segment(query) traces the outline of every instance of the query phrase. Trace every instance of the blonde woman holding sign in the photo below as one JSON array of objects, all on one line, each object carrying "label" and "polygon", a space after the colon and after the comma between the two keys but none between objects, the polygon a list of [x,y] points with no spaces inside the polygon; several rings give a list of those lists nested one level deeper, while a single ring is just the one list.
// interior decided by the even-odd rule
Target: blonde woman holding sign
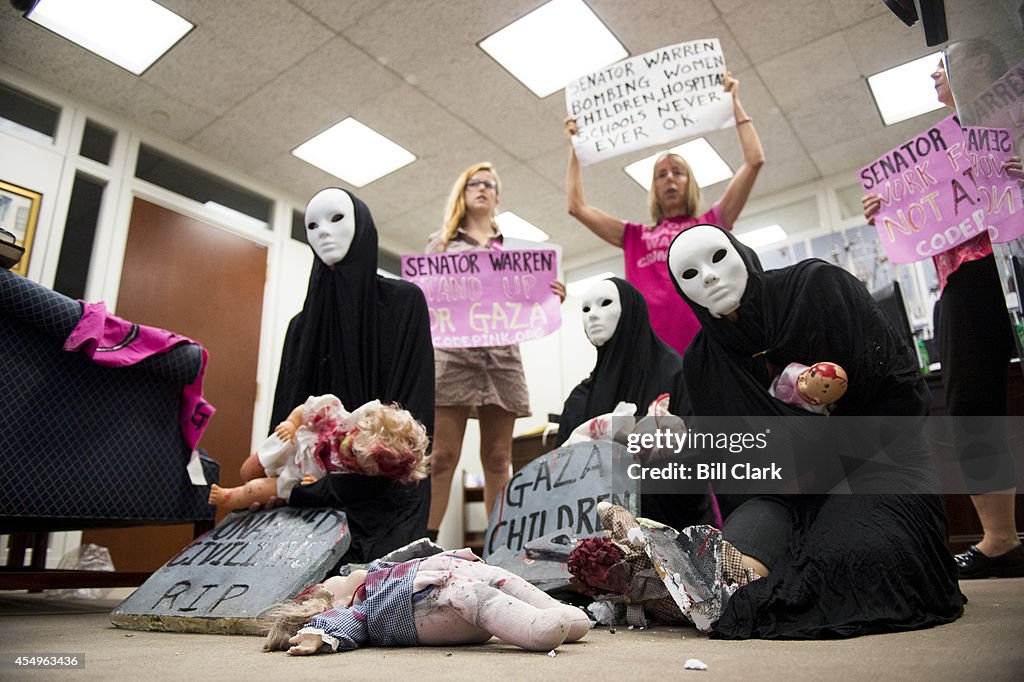
[{"label": "blonde woman holding sign", "polygon": [[738,96],[739,82],[727,72],[722,86],[732,95],[735,120],[744,159],[720,199],[705,212],[701,212],[701,191],[686,160],[677,154],[665,153],[655,163],[648,204],[654,226],[625,222],[587,203],[584,196],[580,166],[572,144],[572,136],[577,133],[576,119],[566,118],[565,128],[570,144],[566,186],[569,213],[602,239],[624,251],[626,279],[640,290],[649,306],[651,324],[658,336],[682,355],[700,327],[692,311],[675,296],[666,264],[668,246],[676,234],[697,224],[710,223],[730,230],[743,209],[765,159],[763,148],[750,116],[746,114]]},{"label": "blonde woman holding sign", "polygon": [[[435,425],[431,472],[432,496],[427,533],[435,540],[447,507],[454,471],[459,461],[467,422],[470,417],[480,420],[481,455],[484,477],[484,502],[489,515],[510,476],[512,436],[515,419],[530,415],[527,387],[518,345],[451,349],[435,348]],[[455,181],[446,208],[442,229],[431,236],[426,249],[428,253],[453,253],[501,249],[503,238],[495,219],[501,186],[496,170],[490,163],[482,162],[468,167]],[[552,291],[564,301],[566,289],[561,281],[551,283]]]}]

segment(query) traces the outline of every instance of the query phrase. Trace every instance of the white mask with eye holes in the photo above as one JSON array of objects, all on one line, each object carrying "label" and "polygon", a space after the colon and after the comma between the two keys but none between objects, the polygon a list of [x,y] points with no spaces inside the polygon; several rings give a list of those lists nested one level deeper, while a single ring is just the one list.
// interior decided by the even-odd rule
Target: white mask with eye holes
[{"label": "white mask with eye holes", "polygon": [[343,190],[336,188],[329,188],[319,192],[308,202],[305,213],[306,237],[317,256],[328,266],[332,266],[344,259],[350,248],[355,233],[355,208],[351,197]]},{"label": "white mask with eye holes", "polygon": [[583,323],[585,332],[588,338],[595,347],[601,347],[613,336],[617,328],[622,312],[621,301],[618,289],[611,280],[602,280],[594,285],[585,293],[582,303]]},{"label": "white mask with eye holes", "polygon": [[721,229],[710,225],[699,225],[682,232],[672,243],[668,256],[670,272],[684,294],[693,302],[705,308],[715,317],[722,317],[738,310],[749,276],[746,265],[738,251]]}]

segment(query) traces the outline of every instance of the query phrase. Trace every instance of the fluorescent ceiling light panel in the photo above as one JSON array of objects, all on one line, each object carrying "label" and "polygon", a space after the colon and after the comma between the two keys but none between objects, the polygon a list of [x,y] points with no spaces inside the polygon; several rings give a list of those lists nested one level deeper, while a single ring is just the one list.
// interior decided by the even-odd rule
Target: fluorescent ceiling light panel
[{"label": "fluorescent ceiling light panel", "polygon": [[495,217],[502,234],[505,237],[539,242],[543,242],[550,239],[550,235],[520,217],[514,213],[506,211],[499,214]]},{"label": "fluorescent ceiling light panel", "polygon": [[573,79],[626,57],[628,53],[623,46],[582,0],[552,0],[481,41],[479,46],[539,97],[545,97],[562,88]]},{"label": "fluorescent ceiling light panel", "polygon": [[308,140],[292,151],[293,155],[335,176],[356,187],[362,187],[416,160],[415,155],[353,118],[349,117]]},{"label": "fluorescent ceiling light panel", "polygon": [[139,76],[193,28],[193,24],[151,0],[41,0],[25,15],[28,19]]},{"label": "fluorescent ceiling light panel", "polygon": [[[690,166],[700,187],[706,187],[732,177],[734,173],[729,166],[707,141],[702,137],[667,150],[683,157]],[[629,176],[649,192],[655,163],[664,152],[659,152],[628,165],[624,169]]]},{"label": "fluorescent ceiling light panel", "polygon": [[891,125],[943,107],[942,103],[938,101],[931,75],[935,70],[942,55],[941,51],[932,54],[868,77],[868,84],[885,125]]},{"label": "fluorescent ceiling light panel", "polygon": [[736,233],[735,236],[741,242],[752,248],[757,248],[784,240],[789,236],[781,226],[776,224],[740,233]]},{"label": "fluorescent ceiling light panel", "polygon": [[615,276],[613,272],[607,271],[585,278],[567,283],[567,295],[575,297],[581,297],[595,284],[599,281]]}]

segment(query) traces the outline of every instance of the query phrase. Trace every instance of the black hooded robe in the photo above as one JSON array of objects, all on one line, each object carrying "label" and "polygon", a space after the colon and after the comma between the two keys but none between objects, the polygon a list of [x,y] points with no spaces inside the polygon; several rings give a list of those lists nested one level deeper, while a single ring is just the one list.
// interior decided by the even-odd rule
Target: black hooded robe
[{"label": "black hooded robe", "polygon": [[[434,365],[427,307],[421,289],[410,283],[377,275],[378,234],[366,204],[350,193],[355,207],[355,232],[347,256],[330,268],[315,256],[303,310],[292,319],[287,330],[273,406],[271,428],[285,419],[291,410],[312,395],[335,394],[350,411],[375,398],[384,403],[397,403],[423,424],[432,438],[434,414]],[[365,563],[425,535],[430,499],[430,478],[405,486],[384,478],[334,473],[309,486],[295,486],[288,504],[299,507],[334,507],[346,512],[353,543],[340,563]]]},{"label": "black hooded robe", "polygon": [[[849,474],[850,488],[888,494],[791,495],[774,498],[788,510],[792,526],[789,545],[768,576],[737,590],[725,607],[712,635],[728,639],[825,638],[917,629],[955,620],[964,610],[955,567],[946,545],[947,528],[941,500],[935,495],[902,493],[930,488],[934,475],[924,440],[913,434],[901,443],[889,466],[863,466]],[[808,260],[787,268],[764,272],[750,250],[723,231],[745,260],[749,277],[735,322],[716,317],[684,296],[675,279],[677,293],[692,306],[703,327],[686,352],[684,370],[694,414],[714,416],[774,415],[801,417],[794,422],[811,426],[847,416],[922,415],[927,412],[927,393],[912,350],[902,342],[861,282],[842,269],[820,260]],[[775,399],[767,391],[771,378],[792,361],[810,365],[823,359],[840,364],[849,376],[848,390],[830,417],[815,415]],[[840,440],[827,444],[855,455],[874,446],[856,427],[855,421]]]},{"label": "black hooded robe", "polygon": [[[614,333],[608,341],[597,349],[597,361],[590,375],[572,390],[563,407],[555,446],[561,446],[576,427],[594,417],[611,412],[620,401],[636,404],[638,419],[645,414],[649,404],[663,394],[670,394],[669,413],[684,417],[690,412],[683,375],[683,362],[678,353],[659,338],[651,327],[646,300],[633,285],[620,278],[611,277],[619,293],[622,312]],[[702,523],[712,523],[714,516],[707,495],[642,494],[641,499],[641,515],[677,528]]]}]

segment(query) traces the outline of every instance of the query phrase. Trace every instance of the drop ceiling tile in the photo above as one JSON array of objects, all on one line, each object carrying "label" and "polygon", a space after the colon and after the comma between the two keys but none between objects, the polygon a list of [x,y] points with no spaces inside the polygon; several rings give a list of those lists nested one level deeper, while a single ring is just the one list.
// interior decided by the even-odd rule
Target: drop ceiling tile
[{"label": "drop ceiling tile", "polygon": [[872,18],[846,30],[843,35],[845,43],[860,73],[866,77],[939,50],[939,47],[927,47],[920,32],[920,25],[913,27],[907,27],[894,15],[890,13]]},{"label": "drop ceiling tile", "polygon": [[818,0],[762,0],[756,3],[745,3],[739,8],[724,15],[724,21],[743,46],[749,58],[755,64],[788,52],[795,47],[816,41],[839,30],[836,19],[829,5]]},{"label": "drop ceiling tile", "polygon": [[861,76],[842,36],[837,33],[802,46],[776,58],[758,64],[755,68],[778,105],[787,110],[795,104],[812,97],[822,97],[838,86],[858,81]]},{"label": "drop ceiling tile", "polygon": [[790,121],[797,135],[809,151],[829,146],[838,141],[855,138],[875,132],[883,127],[882,121],[870,95],[866,82],[861,80],[839,85],[820,96],[808,98],[791,108]]},{"label": "drop ceiling tile", "polygon": [[183,15],[197,26],[146,72],[142,79],[193,105],[221,115],[333,36],[328,28],[292,4],[263,0],[241,12],[236,3],[210,2],[192,4],[190,12]]},{"label": "drop ceiling tile", "polygon": [[836,18],[840,27],[845,28],[880,15],[886,15],[899,22],[883,2],[876,0],[828,0],[828,3]]},{"label": "drop ceiling tile", "polygon": [[388,0],[347,0],[343,3],[336,0],[290,0],[296,5],[301,8],[336,32],[341,32],[365,16],[387,4]]}]

